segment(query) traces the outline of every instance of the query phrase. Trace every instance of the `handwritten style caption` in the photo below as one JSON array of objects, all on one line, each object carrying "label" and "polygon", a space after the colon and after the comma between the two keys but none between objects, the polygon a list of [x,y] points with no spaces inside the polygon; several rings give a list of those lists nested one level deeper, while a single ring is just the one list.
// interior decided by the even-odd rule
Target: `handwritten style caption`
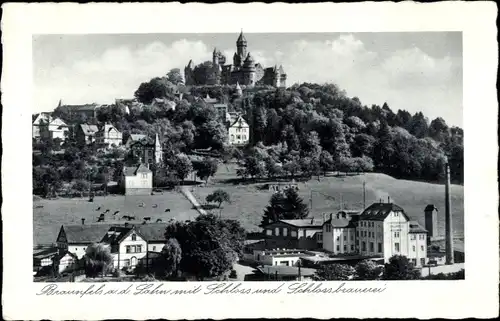
[{"label": "handwritten style caption", "polygon": [[93,284],[83,289],[65,289],[67,286],[51,283],[43,286],[37,295],[46,296],[77,296],[81,298],[88,296],[103,296],[126,295],[138,296],[159,295],[195,295],[200,294],[204,295],[227,294],[257,295],[262,294],[360,294],[364,293],[368,294],[372,293],[374,294],[383,292],[387,289],[386,284],[379,287],[362,287],[344,283],[337,285],[328,285],[323,283],[309,282],[278,283],[265,287],[246,286],[242,283],[232,283],[218,282],[188,287],[184,286],[183,289],[170,288],[171,285],[160,283],[144,283],[129,285],[108,283],[100,285]]}]

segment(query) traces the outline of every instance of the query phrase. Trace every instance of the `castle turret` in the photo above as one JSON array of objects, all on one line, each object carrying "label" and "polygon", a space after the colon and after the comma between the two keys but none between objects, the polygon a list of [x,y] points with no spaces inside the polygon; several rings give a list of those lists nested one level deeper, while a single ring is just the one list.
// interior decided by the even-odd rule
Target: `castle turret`
[{"label": "castle turret", "polygon": [[184,69],[184,74],[185,84],[188,85],[194,85],[194,73],[193,75],[194,64],[192,60],[190,60],[188,64]]},{"label": "castle turret", "polygon": [[242,89],[239,84],[239,82],[237,82],[236,87],[236,94],[240,97],[241,97],[243,93],[242,94]]},{"label": "castle turret", "polygon": [[213,55],[213,65],[215,66],[219,64],[219,62],[217,50],[218,49],[214,48]]},{"label": "castle turret", "polygon": [[237,54],[241,57],[245,57],[247,54],[247,42],[244,36],[242,30],[236,42],[237,48]]}]

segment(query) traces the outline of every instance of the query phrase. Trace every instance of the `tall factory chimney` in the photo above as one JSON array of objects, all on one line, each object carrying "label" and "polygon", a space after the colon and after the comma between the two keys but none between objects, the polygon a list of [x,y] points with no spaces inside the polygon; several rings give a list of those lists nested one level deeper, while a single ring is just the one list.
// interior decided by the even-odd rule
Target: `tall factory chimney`
[{"label": "tall factory chimney", "polygon": [[453,236],[452,221],[451,208],[450,193],[449,188],[450,190],[450,171],[449,162],[447,157],[445,157],[445,180],[446,178],[445,186],[445,225],[446,259],[446,264],[454,264]]},{"label": "tall factory chimney", "polygon": [[438,232],[437,215],[438,209],[432,204],[428,204],[424,210],[425,216],[425,228],[428,232],[427,242],[429,246],[430,244],[433,239],[434,238],[438,236]]}]

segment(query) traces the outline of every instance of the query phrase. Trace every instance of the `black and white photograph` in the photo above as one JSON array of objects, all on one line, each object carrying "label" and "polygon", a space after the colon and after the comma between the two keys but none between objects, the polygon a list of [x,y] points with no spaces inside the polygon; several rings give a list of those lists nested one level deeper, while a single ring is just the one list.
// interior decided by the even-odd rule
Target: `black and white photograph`
[{"label": "black and white photograph", "polygon": [[186,280],[248,281],[315,280],[381,280],[463,279],[465,275],[463,181],[462,33],[458,32],[342,33],[250,33],[236,29],[233,34],[37,35],[33,37],[35,109],[33,116],[33,168],[34,280],[42,282]]},{"label": "black and white photograph", "polygon": [[[459,24],[470,7],[471,24],[485,11],[463,4],[456,13],[450,9],[448,23],[435,18],[447,7],[407,5],[387,5],[394,13],[384,12],[380,17],[395,17],[391,24],[368,14],[379,7],[375,3],[349,18],[355,7],[331,5],[337,18],[328,28],[319,21],[330,21],[323,7],[276,4],[214,5],[148,4],[49,6],[39,5],[42,11],[25,11],[31,29],[17,35],[4,26],[20,24],[9,15],[2,24],[4,44],[25,45],[18,56],[6,50],[9,61],[30,59],[14,78],[14,64],[7,64],[2,77],[3,135],[2,189],[7,201],[2,207],[7,255],[18,253],[19,262],[5,268],[30,287],[8,287],[17,298],[23,290],[37,301],[28,319],[36,319],[34,311],[55,303],[82,311],[80,305],[123,306],[123,311],[96,310],[87,315],[59,311],[58,318],[86,319],[124,317],[133,304],[144,305],[143,318],[192,318],[186,302],[204,304],[206,314],[196,312],[193,317],[426,317],[474,315],[476,305],[466,306],[465,284],[475,284],[490,295],[477,265],[485,266],[484,281],[493,269],[499,277],[497,194],[495,190],[497,153],[493,69],[490,47],[478,58],[480,39]],[[383,315],[344,312],[356,300],[401,302],[403,297],[430,294],[425,309],[404,316],[393,310]],[[314,311],[322,301],[340,300],[339,315],[299,312],[299,301]],[[437,314],[445,293],[457,294],[456,313]],[[213,313],[217,300],[241,312],[229,315],[230,309]],[[158,309],[167,300],[172,311],[165,314]],[[434,14],[425,25],[424,9]],[[477,23],[478,31],[495,25]],[[367,18],[366,28],[354,25]],[[479,71],[490,67],[492,76]],[[27,129],[31,114],[31,139]],[[55,17],[52,27],[48,13]]]}]

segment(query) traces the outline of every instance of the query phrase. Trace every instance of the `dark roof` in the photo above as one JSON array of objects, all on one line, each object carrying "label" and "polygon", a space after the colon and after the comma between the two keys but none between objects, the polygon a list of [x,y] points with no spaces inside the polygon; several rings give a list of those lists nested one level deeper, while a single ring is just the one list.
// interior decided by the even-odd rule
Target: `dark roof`
[{"label": "dark roof", "polygon": [[130,134],[129,139],[131,139],[133,141],[138,141],[143,140],[141,139],[148,137],[144,134]]},{"label": "dark roof", "polygon": [[66,236],[67,243],[80,244],[95,243],[100,242],[102,238],[106,233],[109,229],[112,224],[93,224],[89,225],[67,225],[62,227]]},{"label": "dark roof", "polygon": [[237,42],[246,42],[246,38],[244,36],[242,30],[237,40]]},{"label": "dark roof", "polygon": [[235,125],[237,124],[235,123],[240,123],[240,126],[244,126],[249,127],[248,124],[242,116],[237,116],[237,117],[232,123],[231,125],[230,123],[230,127],[231,127]]},{"label": "dark roof", "polygon": [[411,221],[409,222],[410,226],[409,229],[409,233],[427,233],[428,231],[419,224],[419,223],[415,221]]},{"label": "dark roof", "polygon": [[317,227],[322,227],[323,223],[323,221],[319,219],[297,219],[293,220],[280,220],[277,222],[281,222],[297,227],[310,227],[308,228]]},{"label": "dark roof", "polygon": [[95,104],[72,105],[65,105],[61,106],[72,110],[75,111],[81,111],[94,110],[98,107],[99,107],[98,105],[94,103]]},{"label": "dark roof", "polygon": [[429,204],[429,206],[428,204],[424,210],[426,212],[435,210],[438,211],[438,208],[433,205],[434,204]]},{"label": "dark roof", "polygon": [[138,166],[128,167],[124,167],[123,170],[123,174],[126,176],[135,176],[139,173],[151,173],[151,170],[148,168],[143,164],[139,164]]},{"label": "dark roof", "polygon": [[95,135],[99,130],[97,126],[96,125],[80,124],[80,128],[81,128],[85,136],[86,135]]},{"label": "dark roof", "polygon": [[147,223],[149,224],[138,225],[137,224],[136,229],[148,242],[157,241],[166,241],[165,234],[166,229],[167,225],[166,223]]},{"label": "dark roof", "polygon": [[395,204],[391,203],[375,203],[370,206],[364,210],[360,217],[360,220],[367,220],[384,221],[387,216],[392,212],[397,212],[402,213],[405,218],[409,221],[409,218],[401,207]]},{"label": "dark roof", "polygon": [[338,228],[355,228],[355,226],[352,221],[352,220],[344,218],[338,218],[340,219],[334,218],[330,219],[329,219],[323,224],[331,224],[333,227]]}]

